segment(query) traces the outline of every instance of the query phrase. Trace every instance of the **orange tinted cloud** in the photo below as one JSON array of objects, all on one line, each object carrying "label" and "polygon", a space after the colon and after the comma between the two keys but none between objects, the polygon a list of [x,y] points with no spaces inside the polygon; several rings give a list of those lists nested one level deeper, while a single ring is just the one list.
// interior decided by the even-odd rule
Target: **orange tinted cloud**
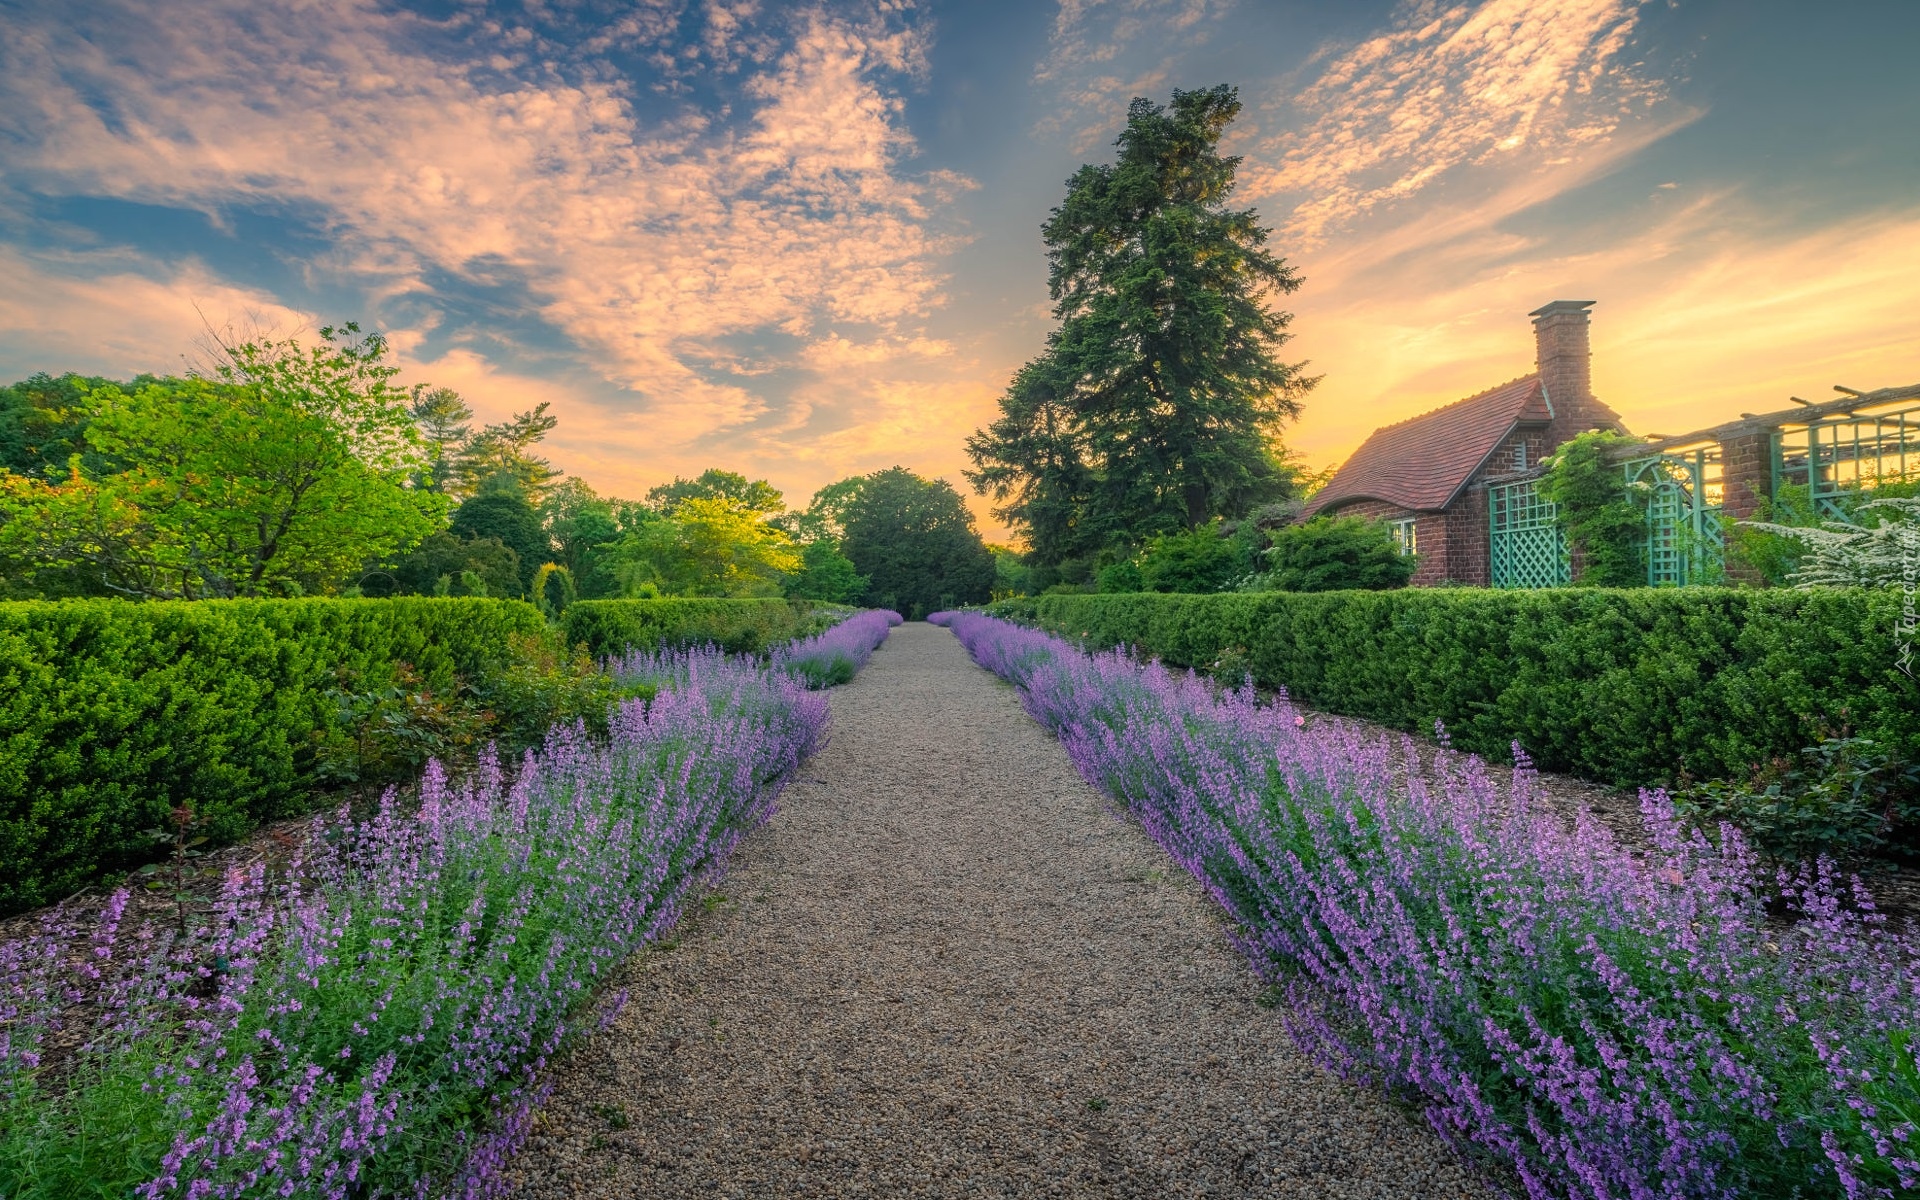
[{"label": "orange tinted cloud", "polygon": [[214,330],[289,336],[312,327],[308,316],[288,308],[265,290],[232,285],[196,263],[165,269],[146,261],[105,254],[26,254],[0,245],[0,276],[9,282],[0,292],[0,346],[8,347],[10,357],[53,374],[70,371],[124,378],[143,372],[177,373],[206,356]]},{"label": "orange tinted cloud", "polygon": [[1282,229],[1291,246],[1312,245],[1382,205],[1412,197],[1460,166],[1497,164],[1504,157],[1547,168],[1572,160],[1659,104],[1665,91],[1624,62],[1640,6],[1639,0],[1490,0],[1477,6],[1420,0],[1402,5],[1389,30],[1330,57],[1312,83],[1282,103],[1301,124],[1261,141],[1259,159],[1245,174],[1246,195],[1298,197]]},{"label": "orange tinted cloud", "polygon": [[[603,413],[592,419],[611,428],[641,427],[625,448],[659,469],[684,465],[675,450],[769,418],[779,398],[751,385],[766,370],[830,368],[856,344],[867,359],[928,353],[922,322],[943,297],[940,260],[956,242],[933,225],[932,209],[968,182],[946,171],[914,176],[900,166],[916,150],[884,77],[923,70],[923,35],[878,7],[863,14],[778,10],[765,18],[784,34],[774,42],[738,36],[754,6],[710,4],[705,18],[751,106],[730,120],[696,109],[644,122],[621,85],[589,75],[576,81],[497,74],[514,62],[448,61],[415,49],[426,24],[367,2],[262,7],[238,0],[184,0],[159,20],[131,7],[102,21],[137,28],[152,73],[127,72],[97,40],[35,30],[0,50],[0,96],[37,135],[10,169],[40,188],[207,210],[256,201],[316,205],[336,242],[308,271],[383,296],[429,296],[428,273],[519,288],[525,303],[579,347],[589,372],[631,394],[623,399],[644,421]],[[733,339],[774,333],[793,345],[757,356],[741,353]],[[661,26],[637,22],[628,37],[659,37]]]}]

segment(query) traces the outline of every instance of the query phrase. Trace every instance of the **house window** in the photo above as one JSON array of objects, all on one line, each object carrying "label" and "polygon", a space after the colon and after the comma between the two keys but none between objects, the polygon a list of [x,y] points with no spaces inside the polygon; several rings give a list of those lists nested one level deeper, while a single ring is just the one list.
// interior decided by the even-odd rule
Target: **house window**
[{"label": "house window", "polygon": [[1389,526],[1394,543],[1402,555],[1412,555],[1417,553],[1417,523],[1415,519],[1410,518],[1391,522]]}]

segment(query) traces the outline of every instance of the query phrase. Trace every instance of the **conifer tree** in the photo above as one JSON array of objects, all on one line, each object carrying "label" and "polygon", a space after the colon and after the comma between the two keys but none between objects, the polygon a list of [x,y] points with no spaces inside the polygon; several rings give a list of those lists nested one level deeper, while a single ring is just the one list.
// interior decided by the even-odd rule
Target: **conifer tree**
[{"label": "conifer tree", "polygon": [[972,484],[1002,504],[996,513],[1025,532],[1039,563],[1230,517],[1290,491],[1274,435],[1315,381],[1278,358],[1292,315],[1270,307],[1272,298],[1298,290],[1300,278],[1266,247],[1268,233],[1251,209],[1228,208],[1239,158],[1219,154],[1220,139],[1241,108],[1235,89],[1224,85],[1206,91],[1175,91],[1170,106],[1134,99],[1115,164],[1083,166],[1068,182],[1068,194],[1043,227],[1057,327],[1043,356],[1022,370],[1002,400],[1002,419],[969,439]]}]

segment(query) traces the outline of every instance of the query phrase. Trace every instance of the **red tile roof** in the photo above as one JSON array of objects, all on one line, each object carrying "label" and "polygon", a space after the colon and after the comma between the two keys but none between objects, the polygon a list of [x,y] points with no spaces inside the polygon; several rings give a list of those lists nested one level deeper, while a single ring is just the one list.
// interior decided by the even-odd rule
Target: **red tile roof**
[{"label": "red tile roof", "polygon": [[1306,516],[1351,500],[1374,499],[1414,510],[1438,510],[1447,507],[1465,484],[1520,421],[1548,421],[1554,416],[1538,375],[1528,375],[1441,408],[1376,430],[1305,507]]}]

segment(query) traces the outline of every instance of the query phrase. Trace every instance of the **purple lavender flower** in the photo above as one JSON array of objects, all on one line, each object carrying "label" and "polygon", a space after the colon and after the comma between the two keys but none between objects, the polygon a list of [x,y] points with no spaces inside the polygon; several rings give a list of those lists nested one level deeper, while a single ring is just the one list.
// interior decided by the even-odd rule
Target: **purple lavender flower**
[{"label": "purple lavender flower", "polygon": [[888,610],[865,610],[835,625],[817,636],[792,642],[774,650],[770,657],[773,666],[803,679],[810,688],[832,687],[848,682],[865,666],[872,653],[888,636],[891,628],[901,622],[899,615]]},{"label": "purple lavender flower", "polygon": [[[543,1095],[543,1071],[576,1030],[592,1027],[599,994],[620,960],[670,927],[690,894],[718,873],[742,834],[768,816],[789,772],[824,739],[829,705],[790,674],[714,651],[630,656],[611,670],[663,685],[652,698],[622,704],[603,743],[578,726],[555,728],[543,748],[510,769],[490,756],[459,784],[430,763],[415,808],[389,793],[374,813],[316,816],[306,856],[280,873],[258,866],[231,874],[212,913],[183,933],[172,925],[126,928],[124,892],[90,917],[56,910],[34,936],[0,945],[0,1190],[7,1197],[107,1194],[153,1196],[486,1194]],[[87,1034],[56,1080],[42,1077],[47,1035],[77,1020]],[[872,613],[841,646],[885,637],[885,617]],[[116,1143],[96,1137],[103,1127],[126,1132]],[[474,1129],[475,1111],[493,1114],[485,1129]]]},{"label": "purple lavender flower", "polygon": [[[1920,944],[1886,929],[1864,889],[1822,864],[1769,877],[1732,828],[1711,840],[1682,826],[1664,793],[1641,794],[1652,852],[1643,861],[1591,819],[1567,827],[1538,801],[1536,777],[1523,759],[1503,787],[1477,758],[1442,754],[1434,781],[1405,777],[1393,764],[1416,748],[1301,722],[1293,706],[1130,660],[1122,650],[1092,656],[1055,637],[966,612],[950,625],[977,662],[1017,684],[1026,710],[1057,735],[1084,776],[1122,800],[1231,915],[1241,949],[1287,999],[1292,1036],[1333,1071],[1419,1100],[1432,1127],[1459,1148],[1502,1160],[1531,1197],[1895,1196],[1920,1186],[1914,1143],[1920,1091],[1910,1038],[1920,1025]],[[1791,928],[1769,919],[1768,902],[1794,910]]]}]

